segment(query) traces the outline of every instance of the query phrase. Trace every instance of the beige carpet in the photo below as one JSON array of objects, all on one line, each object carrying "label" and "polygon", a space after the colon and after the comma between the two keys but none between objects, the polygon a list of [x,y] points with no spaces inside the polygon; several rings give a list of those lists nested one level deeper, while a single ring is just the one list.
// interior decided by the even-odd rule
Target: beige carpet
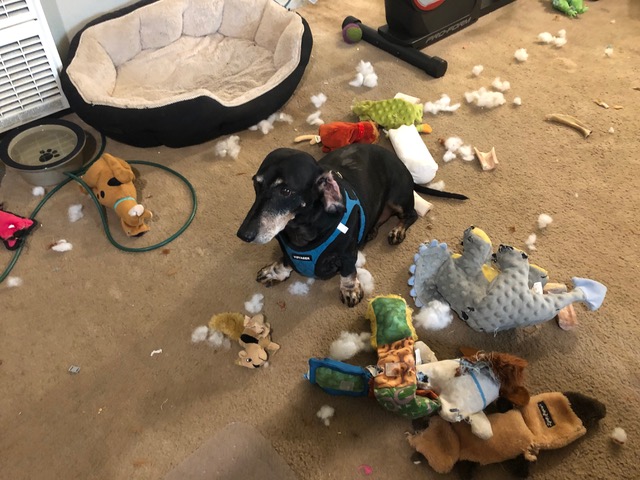
[{"label": "beige carpet", "polygon": [[[542,455],[532,474],[538,478],[638,479],[640,383],[638,371],[639,249],[637,210],[640,169],[637,155],[640,99],[640,3],[635,0],[586,1],[591,10],[575,21],[555,13],[547,0],[520,0],[481,19],[477,24],[427,49],[450,62],[446,76],[436,80],[363,42],[349,47],[339,37],[342,19],[351,13],[373,27],[385,23],[382,0],[321,0],[300,10],[312,27],[316,46],[302,84],[283,111],[293,116],[294,124],[277,123],[273,132],[242,131],[239,159],[215,157],[215,141],[183,149],[138,149],[109,141],[107,151],[120,157],[161,162],[187,176],[198,191],[199,210],[193,225],[164,251],[130,255],[116,250],[106,240],[93,205],[72,186],[64,187],[37,216],[42,225],[32,236],[12,275],[23,279],[23,285],[12,289],[0,284],[0,433],[0,479],[161,479],[232,421],[255,426],[301,480],[352,479],[366,476],[377,479],[439,478],[424,464],[414,465],[404,435],[411,423],[384,411],[373,400],[329,396],[302,379],[309,357],[325,356],[342,331],[366,331],[365,302],[352,310],[339,303],[337,279],[312,284],[307,296],[291,295],[287,283],[267,290],[254,281],[256,270],[279,256],[277,245],[258,246],[244,244],[234,235],[253,198],[250,178],[265,155],[275,147],[290,146],[295,136],[316,131],[305,120],[315,109],[309,97],[322,92],[329,98],[321,110],[324,121],[353,120],[348,107],[356,99],[386,99],[400,92],[435,101],[444,93],[463,104],[457,112],[427,117],[435,132],[425,139],[441,166],[437,177],[449,190],[467,193],[472,199],[464,204],[434,199],[434,211],[414,225],[402,246],[390,247],[382,235],[365,249],[378,294],[397,293],[408,298],[407,271],[419,243],[435,238],[456,246],[464,229],[471,224],[484,228],[496,241],[521,247],[532,232],[539,236],[531,260],[548,269],[554,281],[567,282],[575,275],[596,279],[610,287],[603,307],[595,313],[578,306],[579,329],[563,332],[553,320],[532,331],[509,331],[495,336],[475,333],[457,318],[445,331],[419,333],[441,359],[454,357],[459,344],[510,352],[529,359],[528,384],[532,391],[571,389],[599,397],[608,405],[608,415],[597,429],[570,447]],[[252,371],[233,365],[236,349],[215,353],[207,346],[190,344],[191,331],[217,312],[241,310],[254,293],[264,293],[264,312],[274,326],[274,340],[283,346],[266,370]],[[131,246],[151,245],[174,233],[188,215],[191,201],[184,187],[163,172],[142,167],[142,202],[155,213],[151,232],[141,239],[125,239],[111,216],[115,238]],[[482,172],[476,162],[441,162],[444,151],[437,139],[455,135],[485,151],[495,146],[501,164],[494,172]],[[0,191],[0,199],[11,212],[28,214],[39,201],[19,176],[8,171]],[[506,104],[493,110],[477,110],[464,102],[463,93],[489,85],[496,76],[511,83]],[[587,140],[571,129],[543,121],[546,113],[574,114],[594,130]],[[380,80],[375,89],[349,87],[359,60],[371,61]],[[567,44],[561,48],[535,43],[539,32],[556,33],[566,28]],[[630,436],[626,447],[614,446],[608,436],[615,426],[624,428]],[[481,468],[477,479],[508,478],[501,466]],[[84,218],[70,224],[66,209],[75,202],[85,205]],[[328,428],[315,415],[325,403],[336,409]],[[73,244],[73,250],[62,255],[47,248],[62,237]],[[535,223],[540,213],[552,215],[553,223],[542,232]],[[518,65],[513,58],[517,48],[526,48],[530,59]],[[360,354],[353,363],[373,363],[372,355]],[[485,66],[480,78],[470,75],[474,65]],[[66,372],[71,364],[82,368],[75,376]],[[320,148],[303,145],[303,149],[320,156]],[[3,249],[0,262],[7,264],[12,256]],[[519,108],[510,103],[516,95],[523,99]],[[614,48],[610,59],[603,53],[609,44]],[[609,110],[595,104],[596,98],[609,104]]]}]

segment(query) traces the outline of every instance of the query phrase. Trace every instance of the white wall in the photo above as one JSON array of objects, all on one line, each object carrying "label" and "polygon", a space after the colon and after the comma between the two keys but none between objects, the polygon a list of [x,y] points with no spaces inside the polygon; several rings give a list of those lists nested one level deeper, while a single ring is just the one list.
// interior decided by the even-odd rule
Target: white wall
[{"label": "white wall", "polygon": [[74,35],[89,21],[103,14],[127,5],[135,3],[135,0],[40,0],[44,12],[58,50],[63,61],[66,57],[70,42]]}]

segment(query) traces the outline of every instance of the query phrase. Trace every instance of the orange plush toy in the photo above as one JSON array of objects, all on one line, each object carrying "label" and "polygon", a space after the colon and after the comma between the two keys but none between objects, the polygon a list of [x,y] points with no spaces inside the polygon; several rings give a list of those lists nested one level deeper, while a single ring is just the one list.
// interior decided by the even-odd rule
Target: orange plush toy
[{"label": "orange plush toy", "polygon": [[311,145],[321,143],[323,152],[329,152],[347,145],[355,143],[376,143],[379,137],[379,132],[375,123],[370,121],[357,122],[359,123],[339,122],[333,122],[319,126],[319,135],[304,135],[296,137],[294,141],[299,142],[309,140]]},{"label": "orange plush toy", "polygon": [[136,197],[136,189],[133,183],[135,176],[131,166],[125,161],[106,153],[94,162],[82,177],[83,181],[91,188],[101,205],[109,208],[113,208],[120,219],[122,228],[127,235],[132,237],[144,235],[151,228],[144,222],[152,217],[152,213],[137,202]]}]

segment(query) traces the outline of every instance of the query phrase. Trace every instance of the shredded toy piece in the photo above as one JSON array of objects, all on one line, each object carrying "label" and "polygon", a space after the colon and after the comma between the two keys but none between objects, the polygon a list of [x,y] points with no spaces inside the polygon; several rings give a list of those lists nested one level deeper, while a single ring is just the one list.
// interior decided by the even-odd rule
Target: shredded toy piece
[{"label": "shredded toy piece", "polygon": [[250,300],[244,303],[245,310],[250,313],[258,313],[262,310],[263,306],[264,295],[260,293],[257,293],[252,296]]},{"label": "shredded toy piece", "polygon": [[317,110],[317,111],[313,113],[307,117],[306,121],[309,125],[316,126],[322,125],[326,122],[320,118],[321,114],[321,110]]},{"label": "shredded toy piece", "polygon": [[472,147],[469,145],[463,145],[458,149],[457,153],[461,156],[462,160],[467,161],[472,161],[475,157],[474,158],[474,153]]},{"label": "shredded toy piece", "polygon": [[84,205],[80,204],[72,204],[68,209],[68,215],[69,221],[73,223],[77,221],[82,218],[83,218],[84,215],[82,211]]},{"label": "shredded toy piece", "polygon": [[153,350],[150,355],[151,357],[157,354],[160,354],[164,351],[161,349],[156,349],[158,350]]},{"label": "shredded toy piece", "polygon": [[582,133],[583,137],[586,138],[592,133],[592,130],[587,127],[584,123],[572,116],[564,114],[550,114],[545,117],[545,120],[554,122],[562,124],[573,128]]},{"label": "shredded toy piece", "polygon": [[37,187],[33,187],[32,191],[32,195],[35,196],[44,196],[45,192],[45,190],[44,188],[40,186],[35,186]]},{"label": "shredded toy piece", "polygon": [[426,306],[421,309],[419,313],[413,316],[414,325],[427,330],[440,330],[445,328],[451,324],[453,317],[451,309],[449,305],[438,300],[431,300]]},{"label": "shredded toy piece", "polygon": [[530,236],[526,239],[525,243],[527,247],[530,251],[534,251],[537,250],[535,243],[537,239],[537,234],[533,233],[529,235]]},{"label": "shredded toy piece", "polygon": [[483,170],[486,171],[495,169],[495,168],[499,162],[498,161],[494,147],[488,152],[481,152],[476,148],[474,146],[474,152],[480,163]]},{"label": "shredded toy piece", "polygon": [[477,65],[472,68],[472,74],[477,77],[478,76],[481,74],[484,68],[482,65]]},{"label": "shredded toy piece", "polygon": [[444,141],[444,145],[447,150],[443,157],[444,162],[448,162],[456,158],[457,158],[457,154],[460,154],[461,158],[466,161],[473,160],[474,156],[472,147],[468,145],[464,145],[462,140],[458,137],[449,137]]},{"label": "shredded toy piece", "polygon": [[447,150],[443,156],[443,160],[444,162],[448,162],[458,157],[456,155],[453,151],[450,150]]},{"label": "shredded toy piece", "polygon": [[455,111],[459,108],[461,104],[457,103],[451,106],[451,100],[449,96],[445,94],[442,94],[441,98],[434,102],[426,102],[423,109],[425,113],[430,112],[428,113],[436,114],[442,111],[449,112]]},{"label": "shredded toy piece", "polygon": [[317,109],[319,109],[327,100],[327,96],[323,93],[318,93],[320,94],[311,96],[311,101],[316,108]]},{"label": "shredded toy piece", "polygon": [[214,148],[215,153],[217,156],[224,157],[229,156],[234,159],[238,158],[240,151],[240,137],[236,135],[233,135],[222,141],[217,142]]},{"label": "shredded toy piece", "polygon": [[544,213],[539,215],[537,222],[540,229],[544,229],[545,228],[553,222],[553,221],[552,217],[547,214],[544,214]]},{"label": "shredded toy piece", "polygon": [[496,77],[493,81],[492,83],[492,87],[502,92],[506,91],[510,89],[510,82],[506,81],[502,81],[501,82],[500,77]]},{"label": "shredded toy piece", "polygon": [[57,252],[66,252],[72,250],[73,246],[68,242],[65,239],[61,239],[51,246],[51,249]]},{"label": "shredded toy piece", "polygon": [[291,124],[293,121],[293,117],[287,113],[277,112],[272,114],[266,119],[261,121],[256,125],[248,128],[252,131],[260,130],[265,135],[270,132],[274,128],[274,124],[276,121],[281,122],[285,122]]},{"label": "shredded toy piece", "polygon": [[6,284],[8,288],[13,288],[18,287],[23,285],[23,281],[21,277],[10,276],[6,278]]},{"label": "shredded toy piece", "polygon": [[515,51],[514,56],[517,61],[521,62],[525,62],[528,58],[528,54],[525,48],[520,48]]},{"label": "shredded toy piece", "polygon": [[626,442],[628,437],[626,431],[620,427],[617,427],[611,432],[610,437],[613,442],[619,445],[624,445]]},{"label": "shredded toy piece", "polygon": [[517,106],[521,106],[522,104],[522,102],[521,97],[515,97],[513,100],[513,104]]},{"label": "shredded toy piece", "polygon": [[450,137],[445,140],[444,145],[446,149],[453,152],[457,152],[459,148],[463,146],[463,142],[461,138],[457,137]]},{"label": "shredded toy piece", "polygon": [[371,88],[377,86],[377,80],[378,78],[371,63],[361,60],[356,69],[357,73],[355,78],[348,84],[352,86],[357,87],[365,86]]},{"label": "shredded toy piece", "polygon": [[229,350],[231,347],[231,343],[230,339],[221,332],[216,330],[211,330],[207,338],[207,342],[209,346],[217,350],[222,349]]},{"label": "shredded toy piece", "polygon": [[416,105],[421,103],[419,98],[399,92],[394,96],[394,98],[399,99],[401,99],[413,104],[417,104]]},{"label": "shredded toy piece", "polygon": [[349,359],[353,357],[360,352],[365,351],[371,351],[371,332],[365,332],[357,333],[344,331],[340,333],[340,337],[331,344],[329,351],[329,357],[335,360],[342,361]]},{"label": "shredded toy piece", "polygon": [[548,32],[543,32],[539,34],[537,38],[538,42],[548,44],[552,43],[555,37],[550,33]]},{"label": "shredded toy piece", "polygon": [[613,48],[611,46],[607,46],[604,51],[605,55],[610,58],[611,57],[613,56]]},{"label": "shredded toy piece", "polygon": [[608,131],[608,133],[612,134],[616,132],[615,131],[614,127],[610,127]]},{"label": "shredded toy piece", "polygon": [[466,92],[464,95],[467,103],[473,103],[479,107],[493,108],[504,104],[506,101],[502,92],[489,91],[484,87],[482,87],[476,91]]},{"label": "shredded toy piece", "polygon": [[572,304],[570,304],[559,311],[557,315],[558,320],[558,324],[560,328],[566,331],[576,329],[579,325],[579,324],[575,310]]},{"label": "shredded toy piece", "polygon": [[567,43],[567,39],[566,38],[558,37],[554,37],[553,42],[554,46],[558,47],[559,48],[563,46]]},{"label": "shredded toy piece", "polygon": [[334,416],[335,410],[333,407],[327,405],[323,405],[317,413],[316,416],[322,420],[324,424],[327,428],[330,424],[330,419]]},{"label": "shredded toy piece", "polygon": [[208,326],[204,325],[202,326],[196,327],[192,333],[191,338],[191,342],[194,343],[198,343],[202,342],[206,340],[209,334],[209,330]]},{"label": "shredded toy piece", "polygon": [[445,187],[445,182],[442,180],[434,182],[428,184],[428,188],[429,188],[440,191],[444,191]]}]

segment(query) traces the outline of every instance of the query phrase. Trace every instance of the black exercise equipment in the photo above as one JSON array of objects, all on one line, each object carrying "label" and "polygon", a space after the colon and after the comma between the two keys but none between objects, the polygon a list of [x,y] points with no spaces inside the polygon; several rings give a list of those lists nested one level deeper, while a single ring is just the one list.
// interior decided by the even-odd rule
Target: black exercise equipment
[{"label": "black exercise equipment", "polygon": [[353,23],[361,27],[363,40],[413,65],[436,78],[442,77],[447,71],[447,62],[438,56],[429,56],[420,50],[474,23],[481,17],[516,0],[385,0],[385,8],[387,24],[380,27],[376,30],[363,24],[360,20],[352,16],[345,17],[342,26]]}]

